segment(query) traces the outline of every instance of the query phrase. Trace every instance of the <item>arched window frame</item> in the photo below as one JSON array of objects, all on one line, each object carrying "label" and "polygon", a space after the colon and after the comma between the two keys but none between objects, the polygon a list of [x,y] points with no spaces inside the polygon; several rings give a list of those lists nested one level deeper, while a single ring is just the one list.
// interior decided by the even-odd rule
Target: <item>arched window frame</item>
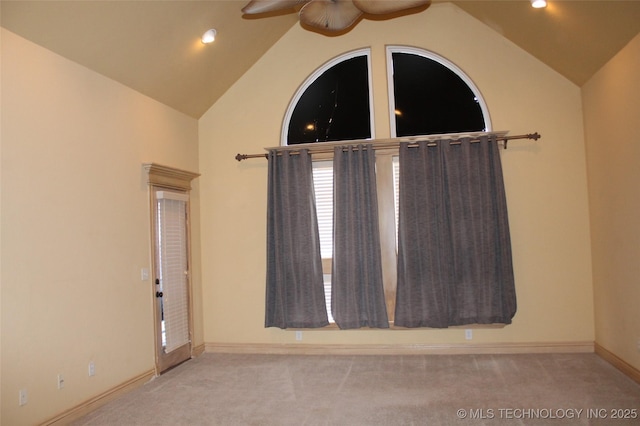
[{"label": "arched window frame", "polygon": [[[397,199],[398,190],[397,177],[398,171],[397,150],[381,150],[376,155],[376,171],[380,224],[380,237],[382,249],[382,263],[386,301],[389,318],[393,321],[395,309],[397,238]],[[404,53],[418,55],[437,62],[454,72],[472,91],[480,107],[483,117],[485,131],[492,131],[492,126],[487,105],[480,91],[473,81],[455,64],[441,56],[427,50],[409,46],[390,45],[386,47],[387,61],[387,81],[390,136],[396,139],[395,112],[395,95],[393,79],[393,53]],[[315,70],[299,87],[289,104],[283,120],[281,132],[281,146],[287,146],[289,124],[296,106],[307,89],[325,72],[341,62],[360,56],[367,56],[367,75],[369,90],[370,131],[371,139],[375,139],[375,117],[371,59],[371,48],[364,48],[347,52],[332,59]],[[331,319],[330,301],[332,252],[327,257],[323,254],[322,264],[325,283],[325,294],[328,315]],[[314,168],[323,169],[331,168],[331,154],[322,154],[314,162]],[[333,232],[329,230],[325,234],[329,235]]]},{"label": "arched window frame", "polygon": [[460,77],[463,81],[471,90],[476,98],[481,109],[484,121],[485,127],[484,131],[492,131],[492,126],[489,111],[486,103],[480,91],[471,78],[452,62],[441,56],[433,52],[423,49],[409,46],[393,45],[386,46],[387,60],[387,82],[389,105],[389,115],[390,133],[392,138],[397,137],[395,122],[395,94],[393,76],[394,72],[393,53],[401,53],[417,55],[435,61],[446,67]]},{"label": "arched window frame", "polygon": [[371,139],[375,139],[375,116],[373,98],[371,55],[371,48],[368,47],[347,52],[332,59],[325,63],[314,71],[303,83],[298,89],[291,100],[284,116],[281,132],[281,146],[288,146],[287,140],[289,124],[295,108],[304,93],[322,74],[336,65],[342,62],[356,57],[365,56],[367,60],[367,76],[369,91],[370,129]]}]

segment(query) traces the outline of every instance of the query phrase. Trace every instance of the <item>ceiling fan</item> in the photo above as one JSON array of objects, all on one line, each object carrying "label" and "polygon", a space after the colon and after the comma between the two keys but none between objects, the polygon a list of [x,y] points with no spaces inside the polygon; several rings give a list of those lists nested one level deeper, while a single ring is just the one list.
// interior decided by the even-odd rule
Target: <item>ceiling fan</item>
[{"label": "ceiling fan", "polygon": [[430,5],[431,0],[252,0],[242,9],[243,13],[251,15],[293,9],[301,5],[299,12],[299,19],[302,24],[325,32],[337,33],[348,29],[355,25],[360,18],[367,15],[378,16],[391,14]]}]

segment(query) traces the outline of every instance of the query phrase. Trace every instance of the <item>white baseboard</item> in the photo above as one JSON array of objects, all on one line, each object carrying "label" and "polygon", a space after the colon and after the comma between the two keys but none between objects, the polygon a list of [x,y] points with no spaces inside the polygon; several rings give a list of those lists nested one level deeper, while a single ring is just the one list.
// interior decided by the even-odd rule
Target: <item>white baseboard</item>
[{"label": "white baseboard", "polygon": [[[254,344],[232,343],[206,343],[193,349],[195,357],[203,352],[208,353],[276,354],[321,355],[399,355],[438,354],[442,355],[461,354],[496,354],[541,353],[591,353],[595,351],[605,359],[636,380],[640,382],[640,371],[627,364],[605,349],[597,345],[594,350],[594,342],[572,342],[494,343],[462,344],[393,344],[345,345],[295,344]],[[43,423],[43,425],[63,425],[68,424],[107,403],[146,383],[155,377],[155,370],[150,370],[76,406]]]},{"label": "white baseboard", "polygon": [[[77,419],[93,411],[103,405],[129,392],[153,379],[156,375],[155,369],[146,372],[119,385],[64,412],[50,419],[41,425],[54,425],[58,426],[68,424]],[[192,356],[196,357],[205,352],[205,344],[200,344],[192,349]]]},{"label": "white baseboard", "polygon": [[205,353],[293,354],[308,355],[400,355],[423,354],[503,354],[526,353],[594,353],[594,342],[574,342],[495,343],[463,344],[398,344],[388,345],[384,344],[362,345],[328,345],[295,343],[287,344],[253,344],[231,343],[205,343]]},{"label": "white baseboard", "polygon": [[66,411],[43,423],[42,425],[66,425],[89,413],[115,399],[152,380],[156,376],[154,368],[121,384]]},{"label": "white baseboard", "polygon": [[199,356],[205,352],[205,344],[203,343],[199,345],[192,348],[192,357],[194,358]]},{"label": "white baseboard", "polygon": [[636,368],[602,346],[595,342],[595,353],[618,369],[625,374],[638,383],[640,383],[640,370]]}]

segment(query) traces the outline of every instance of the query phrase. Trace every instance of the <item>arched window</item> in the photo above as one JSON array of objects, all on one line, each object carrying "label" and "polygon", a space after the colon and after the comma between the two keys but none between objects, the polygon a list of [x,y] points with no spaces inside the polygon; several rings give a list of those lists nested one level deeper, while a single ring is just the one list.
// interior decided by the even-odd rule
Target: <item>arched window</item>
[{"label": "arched window", "polygon": [[[387,46],[387,57],[390,129],[392,137],[487,131],[492,130],[487,106],[479,90],[468,76],[452,62],[430,51],[409,46]],[[334,58],[315,71],[301,86],[294,96],[285,115],[282,130],[282,145],[375,138],[373,114],[370,49],[360,49]]]},{"label": "arched window", "polygon": [[[411,47],[387,46],[387,57],[390,129],[392,137],[469,132],[491,131],[491,126],[487,107],[476,86],[457,66],[434,53]],[[375,139],[370,49],[361,49],[340,56],[329,61],[308,77],[295,94],[285,115],[282,128],[281,145],[290,145],[344,140]],[[395,265],[399,163],[392,152],[376,154],[376,176],[380,217],[387,218],[381,229],[380,239],[383,247],[383,267],[386,271],[385,275],[391,282],[384,285],[395,291]],[[333,164],[324,157],[321,161],[314,161],[313,170],[316,204],[322,256],[327,311],[331,323],[331,272],[333,236]],[[394,307],[387,300],[389,319],[393,318]]]},{"label": "arched window", "polygon": [[295,95],[285,117],[283,128],[282,145],[288,145],[342,140],[365,139],[373,138],[372,105],[370,70],[370,49],[361,49],[340,56],[328,62],[312,74],[304,83]]},{"label": "arched window", "polygon": [[388,83],[390,106],[390,120],[392,137],[469,132],[487,131],[491,128],[488,111],[485,103],[479,91],[470,78],[455,65],[444,58],[426,50],[400,46],[388,46],[387,51],[388,70],[391,70]]}]

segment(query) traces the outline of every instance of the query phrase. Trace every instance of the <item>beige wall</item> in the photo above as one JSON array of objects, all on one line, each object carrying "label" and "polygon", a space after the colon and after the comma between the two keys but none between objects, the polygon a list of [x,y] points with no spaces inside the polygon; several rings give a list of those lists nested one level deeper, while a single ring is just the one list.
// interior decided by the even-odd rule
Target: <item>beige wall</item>
[{"label": "beige wall", "polygon": [[593,261],[593,273],[595,304],[595,326],[597,343],[640,370],[640,256],[640,143],[640,131],[638,127],[640,88],[640,35],[638,35],[583,87],[583,98],[588,165]]},{"label": "beige wall", "polygon": [[[464,70],[477,85],[488,103],[494,130],[510,130],[512,134],[541,132],[542,141],[512,142],[503,157],[511,226],[519,307],[513,324],[500,330],[475,330],[472,343],[591,342],[594,338],[593,302],[586,171],[580,89],[481,23],[450,4],[434,4],[427,12],[387,21],[362,21],[352,32],[340,37],[324,37],[295,26],[199,120],[202,217],[203,289],[205,342],[215,344],[265,344],[296,343],[293,332],[264,328],[266,188],[267,164],[263,159],[235,162],[235,153],[262,153],[264,147],[279,145],[282,120],[291,97],[306,78],[322,64],[346,51],[370,46],[372,50],[373,84],[377,138],[389,137],[387,102],[385,44],[402,44],[424,48],[444,56]],[[436,330],[425,329],[409,331],[304,331],[301,344],[420,344],[465,342],[462,329]]]},{"label": "beige wall", "polygon": [[[198,171],[197,121],[33,44],[3,29],[1,34],[2,50],[1,194],[2,300],[2,425],[37,424],[154,368],[153,305],[152,282],[140,280],[141,268],[150,266],[148,194],[141,163],[152,162]],[[194,235],[199,236],[199,200],[197,186],[194,192]],[[18,389],[28,390],[28,404],[18,407]],[[59,372],[65,376],[65,388],[58,391],[56,377]],[[87,371],[89,361],[95,361],[96,375],[90,378]],[[196,343],[203,341],[202,328],[197,330]],[[194,256],[199,259],[199,241],[196,237]],[[202,313],[199,307],[196,315],[201,321]]]},{"label": "beige wall", "polygon": [[[150,263],[147,194],[140,163],[152,161],[203,173],[195,183],[192,198],[196,326],[195,344],[392,344],[586,342],[594,340],[640,369],[636,342],[640,337],[638,310],[631,304],[639,299],[637,280],[638,226],[637,171],[631,166],[638,153],[636,128],[639,60],[640,41],[638,37],[581,90],[481,23],[450,4],[435,4],[424,13],[381,22],[362,21],[352,32],[340,37],[323,37],[295,26],[197,122],[2,29],[1,113],[1,323],[2,424],[31,424],[40,422],[154,368],[151,284],[140,280],[140,269]],[[294,92],[313,71],[340,53],[364,47],[372,47],[373,83],[377,138],[389,137],[385,52],[385,44],[402,44],[428,49],[451,60],[470,76],[487,101],[494,130],[510,130],[512,134],[541,132],[541,141],[512,142],[502,154],[510,216],[519,307],[513,324],[498,330],[475,329],[473,341],[466,343],[462,329],[397,331],[303,331],[303,342],[297,343],[292,332],[264,328],[266,193],[267,163],[262,160],[234,161],[235,153],[262,153],[264,147],[278,145],[283,117]],[[589,187],[595,294],[595,326],[584,131],[589,152]],[[28,389],[29,404],[18,408],[18,389]],[[86,369],[89,361],[95,361],[98,375],[88,379]],[[66,389],[56,390],[56,374],[65,373]]]}]

